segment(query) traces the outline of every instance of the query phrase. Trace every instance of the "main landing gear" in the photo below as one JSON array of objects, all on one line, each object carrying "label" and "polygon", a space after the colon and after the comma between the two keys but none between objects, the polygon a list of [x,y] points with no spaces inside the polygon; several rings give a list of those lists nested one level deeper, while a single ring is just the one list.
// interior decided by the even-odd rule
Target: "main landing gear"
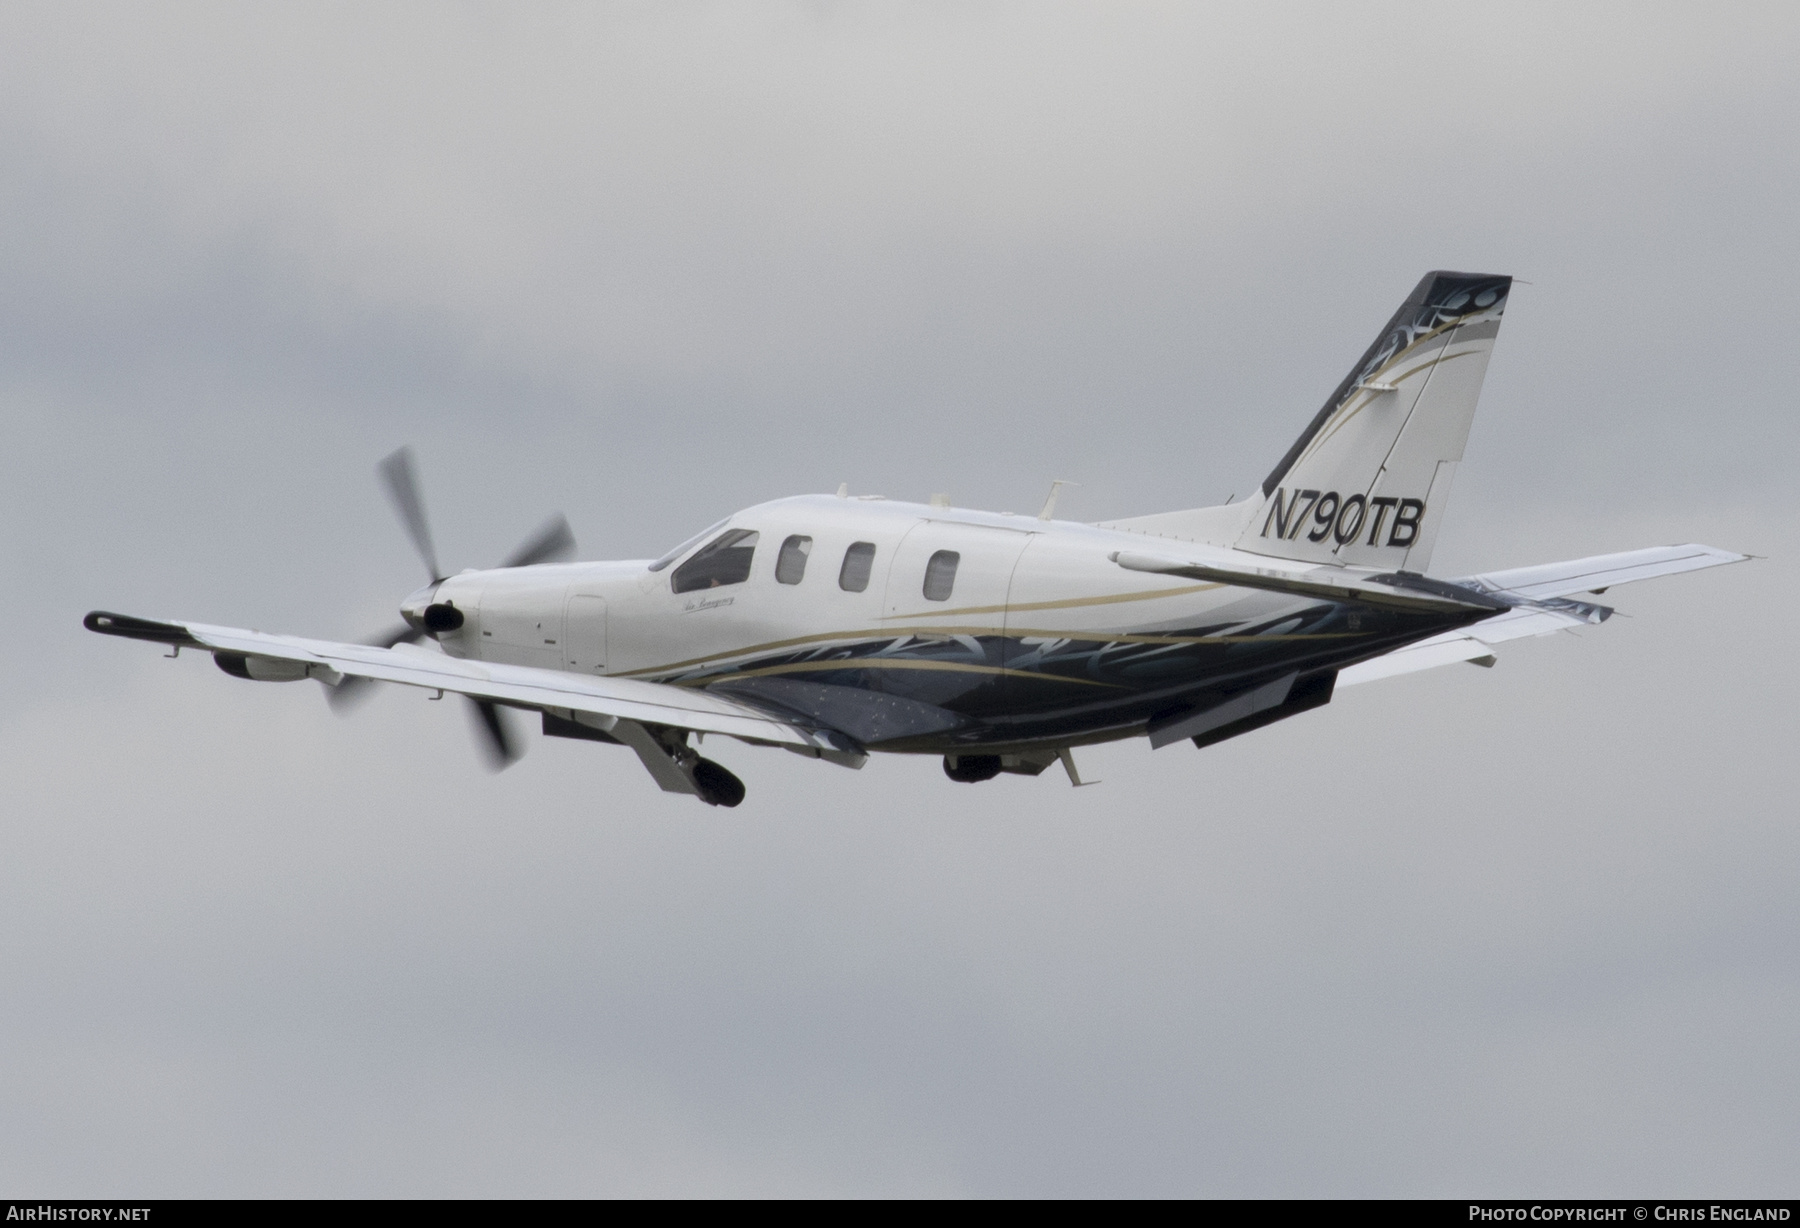
[{"label": "main landing gear", "polygon": [[1011,754],[949,754],[944,756],[943,769],[949,779],[963,783],[975,783],[990,780],[1002,773],[1036,776],[1059,761],[1059,753],[1053,750]]},{"label": "main landing gear", "polygon": [[963,783],[975,783],[993,779],[1003,770],[1002,759],[997,755],[945,755],[943,761],[943,770],[949,779]]},{"label": "main landing gear", "polygon": [[1016,774],[1035,777],[1057,762],[1062,764],[1072,785],[1078,787],[1100,782],[1082,780],[1077,772],[1071,752],[1067,747],[1051,750],[1039,750],[1009,754],[950,754],[943,757],[943,769],[949,779],[962,783],[974,783],[990,780],[1002,773]]},{"label": "main landing gear", "polygon": [[721,764],[700,756],[687,742],[687,731],[663,726],[649,726],[625,719],[608,720],[604,726],[573,714],[563,716],[547,710],[542,716],[544,736],[576,739],[629,746],[664,792],[692,794],[710,806],[737,807],[746,797],[746,788],[743,782]]}]

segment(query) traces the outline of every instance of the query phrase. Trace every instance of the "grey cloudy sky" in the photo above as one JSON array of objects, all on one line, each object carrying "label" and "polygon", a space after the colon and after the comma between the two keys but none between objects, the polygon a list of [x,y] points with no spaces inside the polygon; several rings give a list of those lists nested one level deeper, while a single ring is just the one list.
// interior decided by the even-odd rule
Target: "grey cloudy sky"
[{"label": "grey cloudy sky", "polygon": [[[6,1194],[1792,1194],[1800,1162],[1800,864],[1793,737],[1800,173],[1800,11],[1785,5],[821,4],[3,6],[0,10],[0,500],[10,646],[0,673],[0,1186]],[[1046,777],[954,786],[931,759],[879,759],[859,775],[746,746],[717,752],[751,787],[732,813],[661,794],[623,753],[538,739],[514,770],[484,775],[460,710],[394,688],[340,721],[311,686],[257,687],[78,627],[91,607],[341,637],[379,628],[421,577],[371,474],[379,455],[413,442],[447,565],[492,563],[554,507],[568,512],[587,557],[648,556],[745,503],[834,486],[1029,512],[1054,476],[1079,480],[1061,510],[1091,519],[1217,502],[1259,481],[1422,271],[1443,266],[1519,276],[1435,567],[1445,574],[1693,539],[1770,558],[1615,592],[1623,616],[1580,636],[1510,645],[1493,671],[1454,668],[1347,691],[1327,709],[1203,752],[1125,743],[1083,754],[1094,790]]]}]

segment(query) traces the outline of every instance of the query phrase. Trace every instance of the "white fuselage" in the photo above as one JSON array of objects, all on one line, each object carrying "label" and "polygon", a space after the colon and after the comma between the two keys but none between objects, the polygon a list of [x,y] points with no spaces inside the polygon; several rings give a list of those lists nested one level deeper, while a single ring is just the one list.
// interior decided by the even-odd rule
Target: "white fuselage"
[{"label": "white fuselage", "polygon": [[[1092,741],[1139,732],[1158,700],[1220,676],[1248,677],[1278,661],[1349,663],[1436,629],[1416,619],[1367,626],[1327,601],[1123,570],[1110,556],[1146,546],[1146,535],[1069,522],[869,499],[800,495],[740,511],[658,571],[647,560],[560,564],[461,573],[414,597],[408,607],[430,601],[454,605],[464,616],[462,628],[438,636],[444,651],[457,657],[700,686],[768,678],[878,690],[996,723],[990,742]],[[684,568],[724,532],[755,532],[746,574],[694,583]],[[1186,555],[1232,557],[1233,550],[1184,541]]]}]

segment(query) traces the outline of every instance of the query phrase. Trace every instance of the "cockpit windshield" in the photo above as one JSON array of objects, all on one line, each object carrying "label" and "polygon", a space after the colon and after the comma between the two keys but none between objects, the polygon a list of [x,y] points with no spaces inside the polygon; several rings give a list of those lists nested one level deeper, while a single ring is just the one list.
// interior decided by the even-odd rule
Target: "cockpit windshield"
[{"label": "cockpit windshield", "polygon": [[754,552],[760,537],[759,532],[740,528],[727,531],[696,552],[672,573],[672,592],[681,593],[742,583],[749,579],[753,566]]},{"label": "cockpit windshield", "polygon": [[651,572],[658,572],[666,568],[693,547],[725,526],[729,519],[727,517],[681,543],[651,563],[647,569]]}]

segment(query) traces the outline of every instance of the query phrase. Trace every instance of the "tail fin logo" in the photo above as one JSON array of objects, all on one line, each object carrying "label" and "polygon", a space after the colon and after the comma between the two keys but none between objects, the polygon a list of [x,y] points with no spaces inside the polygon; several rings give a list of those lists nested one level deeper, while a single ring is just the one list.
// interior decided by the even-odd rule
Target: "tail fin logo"
[{"label": "tail fin logo", "polygon": [[1440,302],[1428,302],[1414,311],[1408,319],[1405,306],[1390,323],[1388,330],[1365,357],[1363,362],[1339,390],[1338,398],[1356,390],[1400,355],[1412,349],[1420,340],[1490,311],[1497,316],[1503,311],[1511,279],[1503,277],[1501,284],[1488,286],[1473,293],[1467,288],[1456,289]]},{"label": "tail fin logo", "polygon": [[[1329,537],[1344,546],[1356,541],[1367,527],[1366,545],[1407,549],[1415,544],[1426,507],[1424,499],[1381,496],[1370,498],[1360,493],[1344,497],[1337,492],[1312,489],[1289,491],[1279,486],[1271,497],[1261,536],[1283,541],[1296,541],[1304,530],[1309,542],[1322,543]],[[1384,528],[1388,539],[1381,540]]]},{"label": "tail fin logo", "polygon": [[[1377,393],[1396,390],[1370,384],[1398,361],[1434,339],[1473,325],[1484,324],[1490,345],[1507,302],[1512,279],[1508,276],[1435,271],[1425,276],[1328,399],[1306,429],[1261,485],[1266,496],[1284,481],[1333,416],[1360,392]],[[1478,340],[1474,333],[1461,334],[1468,341]]]}]

